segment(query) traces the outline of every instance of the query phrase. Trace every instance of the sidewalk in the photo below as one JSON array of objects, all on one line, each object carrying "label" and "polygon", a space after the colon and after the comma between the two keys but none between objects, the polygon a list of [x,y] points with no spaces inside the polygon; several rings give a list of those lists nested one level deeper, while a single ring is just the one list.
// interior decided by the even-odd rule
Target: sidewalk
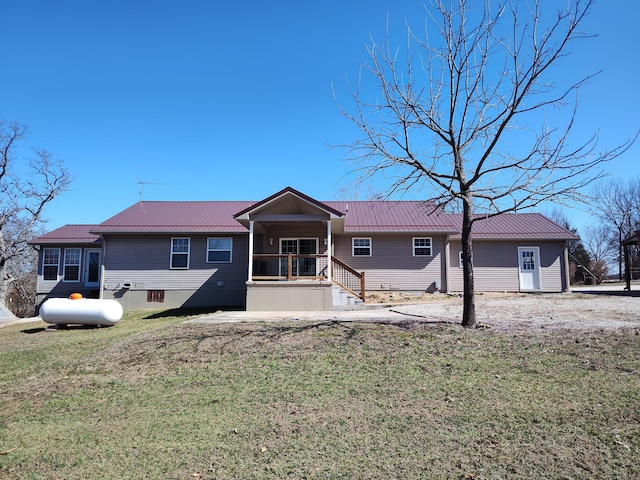
[{"label": "sidewalk", "polygon": [[[618,284],[613,285],[602,284],[598,285],[571,286],[571,292],[580,293],[584,293],[611,292],[626,292],[626,286]],[[631,284],[631,291],[640,291],[640,284]]]},{"label": "sidewalk", "polygon": [[39,317],[19,318],[17,317],[0,317],[0,327],[7,325],[17,324],[24,323],[30,323],[39,321],[43,320]]},{"label": "sidewalk", "polygon": [[360,310],[342,311],[249,311],[226,311],[189,320],[184,323],[231,323],[261,321],[273,322],[290,321],[338,321],[342,322],[355,321],[368,321],[373,322],[394,321],[421,318],[410,314],[404,314],[394,309],[394,307],[386,307],[380,306],[380,308],[369,308]]}]

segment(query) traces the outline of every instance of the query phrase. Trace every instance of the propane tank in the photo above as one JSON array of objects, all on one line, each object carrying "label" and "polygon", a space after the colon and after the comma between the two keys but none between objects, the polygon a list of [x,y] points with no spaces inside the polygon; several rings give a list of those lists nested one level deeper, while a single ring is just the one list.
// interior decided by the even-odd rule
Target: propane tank
[{"label": "propane tank", "polygon": [[62,325],[75,324],[93,326],[112,326],[122,318],[123,312],[123,308],[116,300],[94,299],[85,299],[79,294],[72,294],[71,298],[51,298],[45,301],[40,308],[40,317],[47,323]]}]

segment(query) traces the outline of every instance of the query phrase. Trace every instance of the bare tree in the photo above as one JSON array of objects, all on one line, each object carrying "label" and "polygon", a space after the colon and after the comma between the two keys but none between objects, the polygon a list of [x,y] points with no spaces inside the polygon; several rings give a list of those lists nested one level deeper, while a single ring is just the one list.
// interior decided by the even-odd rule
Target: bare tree
[{"label": "bare tree", "polygon": [[[357,165],[356,172],[362,179],[381,174],[391,177],[387,195],[426,188],[439,206],[462,203],[462,246],[464,285],[462,326],[476,326],[472,256],[472,226],[482,218],[537,206],[546,201],[563,202],[583,199],[577,192],[603,174],[597,167],[622,153],[631,141],[609,151],[597,152],[597,135],[576,144],[570,136],[576,115],[577,91],[590,77],[561,85],[554,85],[553,68],[567,55],[570,42],[589,37],[577,29],[592,7],[593,0],[569,0],[565,10],[557,10],[556,1],[541,7],[539,2],[481,1],[474,7],[466,0],[451,1],[433,0],[426,10],[425,34],[421,37],[408,27],[406,51],[392,48],[388,34],[384,45],[373,43],[368,47],[369,61],[362,66],[358,85],[351,88],[353,107],[346,109],[336,100],[341,110],[359,129],[363,136],[346,146]],[[363,75],[372,75],[377,93],[369,99],[363,85]],[[553,112],[563,126],[547,125],[547,115],[560,108],[564,115]]]},{"label": "bare tree", "polygon": [[[592,264],[592,259],[588,251],[583,244],[581,240],[570,240],[567,245],[569,266],[569,273],[571,284],[590,282],[597,279],[595,275],[591,270]],[[555,207],[547,216],[556,223],[573,233],[577,235],[577,229],[572,226],[569,220],[565,210]]]},{"label": "bare tree", "polygon": [[613,245],[611,240],[610,230],[602,223],[585,227],[581,238],[585,249],[591,259],[591,264],[589,268],[595,279],[596,283],[600,283],[607,278],[609,271],[609,265],[613,257],[611,254]]},{"label": "bare tree", "polygon": [[26,138],[27,128],[17,123],[6,124],[0,121],[0,301],[4,302],[11,285],[20,275],[20,265],[30,265],[31,249],[26,243],[44,222],[43,212],[46,206],[67,188],[71,180],[69,175],[60,160],[54,160],[48,151],[34,148],[34,158],[22,162],[18,157],[19,146]]},{"label": "bare tree", "polygon": [[623,277],[623,266],[624,258],[622,241],[640,228],[640,179],[623,180],[618,178],[597,183],[591,194],[594,214],[598,216],[609,229],[611,233],[610,237],[616,248],[616,257],[618,265],[618,276],[621,281]]},{"label": "bare tree", "polygon": [[9,275],[13,280],[4,301],[8,308],[18,317],[28,317],[34,315],[35,305],[35,297],[37,278],[37,267],[38,255],[36,250],[32,248],[24,252],[27,254],[20,258],[16,258],[8,264]]},{"label": "bare tree", "polygon": [[593,260],[603,260],[609,263],[612,258],[612,241],[610,235],[610,230],[603,224],[587,225],[580,236],[585,248]]}]

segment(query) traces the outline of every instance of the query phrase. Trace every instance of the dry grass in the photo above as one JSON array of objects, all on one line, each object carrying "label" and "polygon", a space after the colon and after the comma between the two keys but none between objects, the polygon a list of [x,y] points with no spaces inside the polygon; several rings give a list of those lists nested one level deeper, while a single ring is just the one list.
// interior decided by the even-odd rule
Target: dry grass
[{"label": "dry grass", "polygon": [[378,324],[322,322],[219,324],[182,324],[179,317],[139,314],[107,329],[72,329],[50,333],[31,325],[0,328],[0,409],[0,465],[0,478],[23,479],[122,478],[436,478],[485,479],[502,478],[640,478],[640,337],[630,330],[615,332],[558,332],[535,335],[463,330],[455,326],[414,323]]}]

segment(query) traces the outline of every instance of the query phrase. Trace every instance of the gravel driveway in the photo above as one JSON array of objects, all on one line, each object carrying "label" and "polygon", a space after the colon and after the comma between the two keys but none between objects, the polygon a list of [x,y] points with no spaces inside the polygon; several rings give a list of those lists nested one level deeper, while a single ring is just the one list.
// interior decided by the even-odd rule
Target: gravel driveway
[{"label": "gravel driveway", "polygon": [[[476,294],[476,318],[480,324],[494,329],[518,332],[546,329],[593,330],[628,328],[637,329],[635,333],[640,333],[640,291],[627,292],[601,291],[589,292],[576,292],[561,294]],[[462,301],[460,297],[441,296],[419,303],[394,306],[391,310],[414,318],[418,317],[428,321],[435,321],[459,323],[462,315]]]}]

